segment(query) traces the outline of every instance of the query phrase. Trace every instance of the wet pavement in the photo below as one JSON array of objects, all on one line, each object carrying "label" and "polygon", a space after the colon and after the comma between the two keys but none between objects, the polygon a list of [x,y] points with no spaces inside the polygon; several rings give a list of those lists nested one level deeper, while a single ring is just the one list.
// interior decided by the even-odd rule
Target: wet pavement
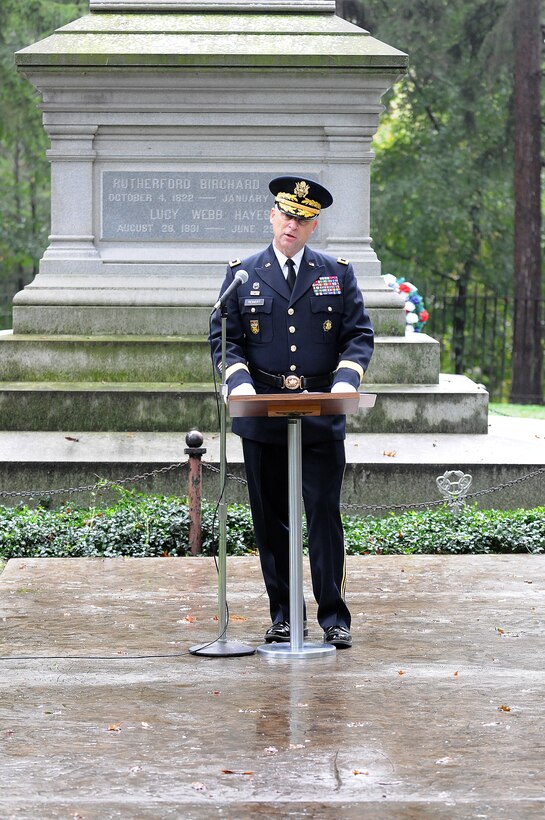
[{"label": "wet pavement", "polygon": [[[272,660],[260,655],[209,659],[188,654],[188,648],[217,636],[217,576],[212,558],[119,559],[13,559],[0,577],[0,754],[1,766],[0,817],[5,818],[278,818],[537,818],[545,815],[545,681],[545,562],[540,556],[367,556],[348,559],[348,598],[353,614],[354,647],[320,659]],[[229,640],[259,645],[268,622],[266,598],[256,557],[228,558]],[[322,640],[308,593],[311,641]]]}]

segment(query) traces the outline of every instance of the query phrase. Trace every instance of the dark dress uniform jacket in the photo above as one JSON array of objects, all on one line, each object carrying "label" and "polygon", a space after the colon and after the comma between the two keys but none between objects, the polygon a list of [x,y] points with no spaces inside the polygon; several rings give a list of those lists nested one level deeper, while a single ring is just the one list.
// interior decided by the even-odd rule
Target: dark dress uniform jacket
[{"label": "dark dress uniform jacket", "polygon": [[[221,292],[228,287],[239,268],[248,271],[248,280],[233,292],[227,303],[226,371],[238,363],[277,375],[319,376],[332,373],[329,385],[318,389],[326,393],[335,381],[345,381],[358,388],[360,380],[357,368],[343,366],[341,362],[351,362],[366,370],[373,351],[373,331],[352,266],[344,260],[338,260],[305,247],[293,292],[290,291],[271,244],[263,251],[229,266]],[[274,444],[286,444],[287,419],[235,418],[232,425],[233,432],[244,438]],[[345,416],[302,418],[302,444],[345,438]],[[253,381],[257,393],[293,392],[262,383],[255,374],[250,377],[246,369],[234,369],[228,380],[229,390],[240,383]],[[212,321],[210,339],[214,363],[219,373],[221,361],[221,319],[217,310]]]}]

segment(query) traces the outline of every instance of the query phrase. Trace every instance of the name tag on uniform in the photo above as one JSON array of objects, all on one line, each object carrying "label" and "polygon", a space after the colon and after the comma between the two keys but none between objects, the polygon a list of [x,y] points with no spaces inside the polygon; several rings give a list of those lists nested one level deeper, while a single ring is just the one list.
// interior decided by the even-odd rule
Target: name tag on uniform
[{"label": "name tag on uniform", "polygon": [[323,276],[313,282],[312,286],[314,294],[318,296],[325,295],[337,295],[341,294],[340,284],[337,276]]},{"label": "name tag on uniform", "polygon": [[263,306],[265,302],[264,298],[257,298],[251,299],[246,298],[244,301],[244,306]]}]

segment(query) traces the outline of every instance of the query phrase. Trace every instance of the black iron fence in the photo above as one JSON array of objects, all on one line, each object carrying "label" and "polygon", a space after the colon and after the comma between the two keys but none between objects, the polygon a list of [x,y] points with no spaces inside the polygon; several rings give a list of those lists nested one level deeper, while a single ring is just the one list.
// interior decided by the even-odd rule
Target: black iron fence
[{"label": "black iron fence", "polygon": [[[545,337],[545,299],[531,299],[516,303],[514,299],[495,294],[474,292],[463,298],[450,296],[426,297],[426,306],[430,315],[425,329],[427,333],[441,343],[441,372],[463,374],[486,386],[493,400],[507,400],[510,391],[515,308],[516,304],[522,306],[521,315],[528,317],[523,327],[528,333],[537,323],[541,328],[541,343],[543,348]],[[525,338],[519,340],[525,347]]]}]

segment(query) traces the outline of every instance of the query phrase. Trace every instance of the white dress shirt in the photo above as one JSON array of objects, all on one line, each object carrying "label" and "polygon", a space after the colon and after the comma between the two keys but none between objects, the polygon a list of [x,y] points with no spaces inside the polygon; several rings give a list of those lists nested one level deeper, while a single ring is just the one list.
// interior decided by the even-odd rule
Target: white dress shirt
[{"label": "white dress shirt", "polygon": [[[287,263],[288,257],[286,256],[278,249],[273,245],[273,249],[282,271],[285,278],[287,279],[288,272]],[[301,262],[304,252],[304,247],[292,257],[294,264],[295,274],[297,275]]]}]

